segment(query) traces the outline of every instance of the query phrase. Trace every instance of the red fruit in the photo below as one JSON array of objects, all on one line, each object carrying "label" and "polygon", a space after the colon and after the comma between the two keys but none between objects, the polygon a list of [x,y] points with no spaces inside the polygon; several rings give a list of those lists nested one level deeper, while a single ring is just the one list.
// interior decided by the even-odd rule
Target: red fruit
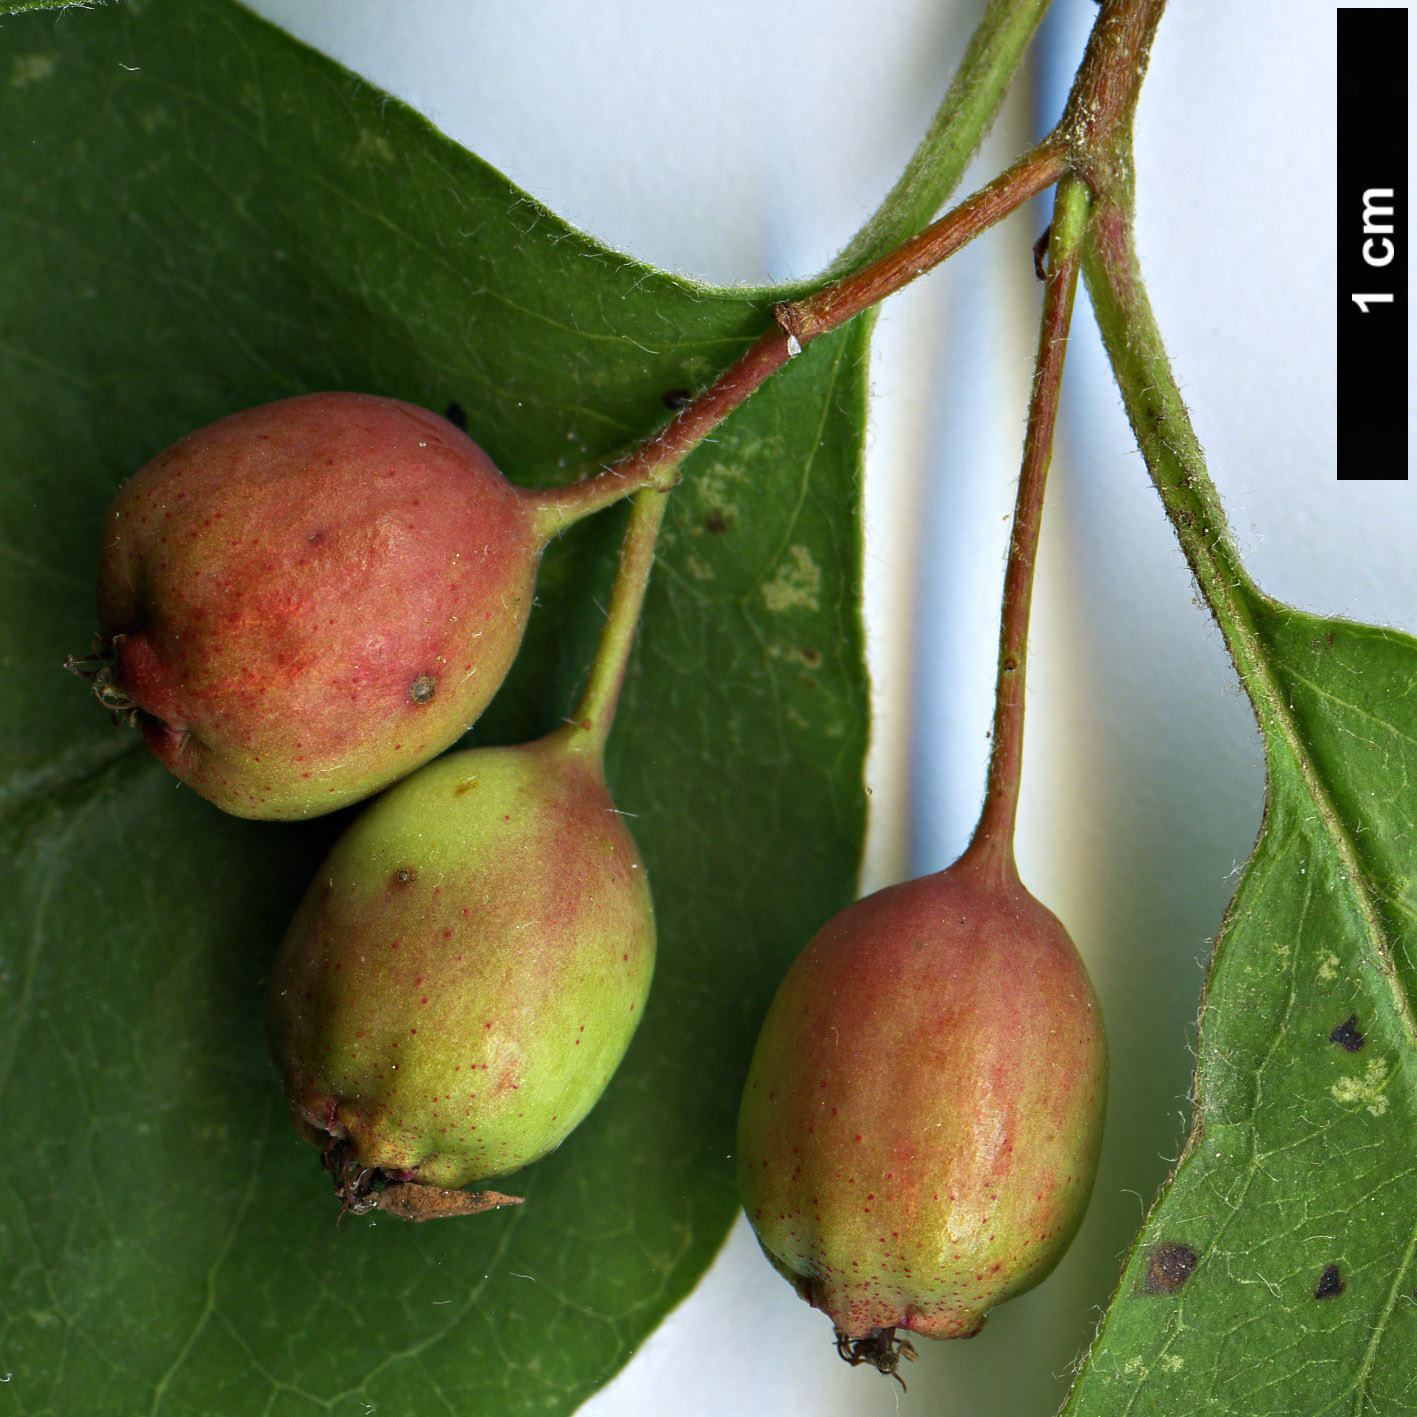
[{"label": "red fruit", "polygon": [[183,781],[227,811],[250,817],[289,818],[326,812],[377,791],[447,748],[476,719],[505,677],[521,641],[541,551],[563,525],[631,489],[590,482],[540,493],[510,485],[476,444],[446,420],[408,403],[354,393],[323,393],[288,399],[232,415],[180,440],[144,467],[120,490],[105,519],[98,574],[101,636],[109,665],[98,677],[104,703],[133,708],[151,751]]},{"label": "red fruit", "polygon": [[1038,1283],[1056,1264],[1082,1219],[1096,1169],[1105,1103],[1106,1047],[1098,1004],[1082,961],[1059,921],[987,850],[969,852],[947,871],[888,888],[853,904],[826,924],[792,965],[764,1022],[742,1100],[738,1141],[739,1176],[746,1211],[769,1258],[809,1301],[834,1319],[845,1355],[893,1370],[892,1329],[941,1338],[974,1335],[993,1305]]}]

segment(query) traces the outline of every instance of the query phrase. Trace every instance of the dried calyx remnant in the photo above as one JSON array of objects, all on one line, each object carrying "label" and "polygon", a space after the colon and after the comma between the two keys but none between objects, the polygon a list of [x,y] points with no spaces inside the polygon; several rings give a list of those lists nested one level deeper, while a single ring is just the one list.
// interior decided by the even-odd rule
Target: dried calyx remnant
[{"label": "dried calyx remnant", "polygon": [[854,1339],[840,1329],[835,1330],[836,1348],[840,1357],[854,1367],[864,1364],[874,1367],[878,1372],[896,1379],[904,1390],[908,1390],[898,1368],[902,1359],[914,1361],[918,1355],[914,1347],[908,1340],[897,1338],[895,1328],[883,1328],[863,1338]]},{"label": "dried calyx remnant", "polygon": [[67,656],[63,667],[87,682],[101,705],[110,711],[114,723],[137,727],[139,723],[137,706],[118,681],[114,646],[100,635],[95,635],[90,653],[86,656]]},{"label": "dried calyx remnant", "polygon": [[377,1209],[404,1219],[418,1221],[475,1214],[502,1207],[523,1203],[524,1198],[489,1190],[474,1192],[415,1183],[380,1168],[361,1165],[348,1139],[331,1140],[322,1154],[323,1168],[333,1177],[335,1192],[341,1204],[341,1214],[363,1214]]}]

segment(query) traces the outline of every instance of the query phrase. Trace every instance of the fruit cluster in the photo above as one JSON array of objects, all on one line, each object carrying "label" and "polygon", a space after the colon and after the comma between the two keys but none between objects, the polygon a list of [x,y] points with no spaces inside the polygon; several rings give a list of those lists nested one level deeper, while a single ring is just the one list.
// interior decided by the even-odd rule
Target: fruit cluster
[{"label": "fruit cluster", "polygon": [[[179,440],[123,485],[105,518],[99,565],[98,654],[78,665],[108,708],[139,726],[151,751],[182,781],[229,813],[272,820],[317,815],[382,792],[339,837],[298,909],[272,966],[267,1009],[269,1042],[298,1132],[323,1150],[346,1207],[377,1203],[386,1183],[427,1186],[426,1197],[516,1171],[560,1145],[605,1089],[642,1016],[655,958],[654,914],[643,865],[605,784],[602,759],[665,496],[650,481],[633,513],[601,655],[573,722],[535,744],[444,753],[480,715],[512,665],[527,621],[540,554],[561,527],[637,489],[610,477],[539,492],[508,483],[479,446],[447,420],[407,403],[354,393],[300,396],[235,414]],[[421,1213],[457,1213],[458,1200]]]},{"label": "fruit cluster", "polygon": [[[121,488],[105,520],[99,569],[100,633],[95,657],[77,664],[108,708],[139,726],[152,752],[185,783],[228,812],[267,820],[310,816],[381,793],[346,829],[317,873],[277,953],[268,990],[268,1036],[297,1132],[321,1149],[346,1209],[375,1205],[416,1218],[485,1209],[517,1198],[459,1189],[513,1173],[558,1146],[603,1093],[643,1013],[655,956],[654,916],[641,858],[606,788],[602,760],[666,501],[662,474],[599,477],[536,493],[509,484],[475,443],[445,420],[405,403],[352,393],[289,398],[223,419],[165,450]],[[1021,886],[1014,864],[1009,831],[984,830],[953,868],[862,899],[822,927],[786,976],[764,1023],[743,1096],[737,1151],[744,1206],[772,1263],[835,1323],[841,1355],[891,1372],[912,1351],[896,1330],[944,1338],[977,1333],[990,1306],[1036,1283],[1056,1261],[1080,1222],[1096,1165],[1105,1088],[1106,1046],[1088,975],[1060,923]],[[585,696],[566,725],[537,743],[447,752],[493,696],[520,647],[542,549],[561,527],[629,493],[636,493],[605,631]]]}]

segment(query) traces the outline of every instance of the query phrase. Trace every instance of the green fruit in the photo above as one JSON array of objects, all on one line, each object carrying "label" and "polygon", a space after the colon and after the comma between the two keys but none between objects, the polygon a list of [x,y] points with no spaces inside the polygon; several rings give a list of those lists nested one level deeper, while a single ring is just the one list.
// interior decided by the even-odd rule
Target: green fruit
[{"label": "green fruit", "polygon": [[1099,1007],[1082,961],[1059,921],[994,861],[969,853],[945,872],[888,888],[851,905],[826,924],[792,965],[769,1009],[750,1068],[738,1125],[738,1170],[745,1210],[769,1258],[807,1300],[834,1319],[844,1355],[893,1370],[891,1331],[901,1329],[940,1339],[978,1333],[991,1306],[1037,1284],[1055,1265],[1081,1222],[1095,1174],[1105,1106],[1106,1048]]},{"label": "green fruit", "polygon": [[653,968],[655,939],[652,904],[640,857],[603,781],[597,739],[575,724],[529,746],[464,750],[426,766],[364,810],[333,848],[297,911],[274,964],[268,995],[268,1033],[297,1130],[319,1147],[342,1142],[359,1165],[432,1186],[456,1187],[515,1171],[557,1147],[597,1101],[620,1061],[642,1014]]},{"label": "green fruit", "polygon": [[87,671],[105,704],[134,715],[152,752],[182,780],[226,811],[248,817],[293,818],[330,811],[381,789],[447,748],[469,727],[499,687],[521,643],[542,549],[565,524],[634,488],[590,482],[534,493],[508,483],[476,444],[445,419],[405,402],[351,393],[322,393],[293,398],[237,413],[184,438],[151,461],[121,489],[104,519],[98,574],[102,666]]}]

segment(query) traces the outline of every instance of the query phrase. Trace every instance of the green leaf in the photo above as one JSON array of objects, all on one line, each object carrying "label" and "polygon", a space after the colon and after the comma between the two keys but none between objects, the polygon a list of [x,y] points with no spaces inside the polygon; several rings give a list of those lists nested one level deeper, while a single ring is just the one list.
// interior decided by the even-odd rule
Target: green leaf
[{"label": "green leaf", "polygon": [[1257,692],[1268,757],[1269,791],[1265,823],[1217,944],[1202,1020],[1194,1127],[1185,1155],[1139,1237],[1115,1302],[1066,1410],[1069,1416],[1225,1413],[1269,1416],[1417,1412],[1417,1033],[1413,1013],[1417,940],[1417,641],[1397,632],[1303,614],[1240,588],[1266,677]]},{"label": "green leaf", "polygon": [[[857,489],[864,420],[865,326],[814,344],[685,465],[610,754],[610,781],[647,857],[661,926],[660,969],[643,1029],[603,1103],[556,1154],[516,1178],[522,1208],[427,1226],[337,1216],[318,1158],[291,1131],[261,1040],[261,983],[288,915],[341,819],[279,826],[228,819],[173,782],[60,665],[94,630],[92,567],[101,514],[121,480],[182,433],[242,406],[321,387],[360,389],[466,411],[469,430],[519,482],[566,480],[643,436],[666,417],[665,393],[702,386],[764,328],[775,292],[707,291],[644,269],[580,236],[397,103],[224,0],[151,0],[68,17],[17,17],[0,33],[0,427],[3,712],[0,716],[0,1107],[10,1159],[0,1184],[0,1413],[275,1415],[568,1412],[607,1379],[704,1270],[737,1210],[729,1157],[737,1096],[758,1020],[776,980],[804,938],[850,896],[861,842],[866,705],[859,610]],[[523,656],[476,737],[511,742],[545,731],[568,710],[592,654],[623,516],[613,511],[584,524],[551,550]]]},{"label": "green leaf", "polygon": [[1064,1411],[1070,1415],[1233,1413],[1248,1417],[1417,1411],[1417,1212],[1411,1198],[1417,1101],[1417,1026],[1413,1012],[1417,854],[1417,642],[1403,633],[1300,613],[1259,593],[1240,561],[1151,309],[1131,233],[1131,195],[1125,184],[1098,209],[1084,263],[1092,305],[1134,433],[1175,533],[1258,717],[1267,758],[1265,820],[1216,944],[1201,1021],[1192,1131],[1179,1163],[1142,1228],[1111,1308]]}]

